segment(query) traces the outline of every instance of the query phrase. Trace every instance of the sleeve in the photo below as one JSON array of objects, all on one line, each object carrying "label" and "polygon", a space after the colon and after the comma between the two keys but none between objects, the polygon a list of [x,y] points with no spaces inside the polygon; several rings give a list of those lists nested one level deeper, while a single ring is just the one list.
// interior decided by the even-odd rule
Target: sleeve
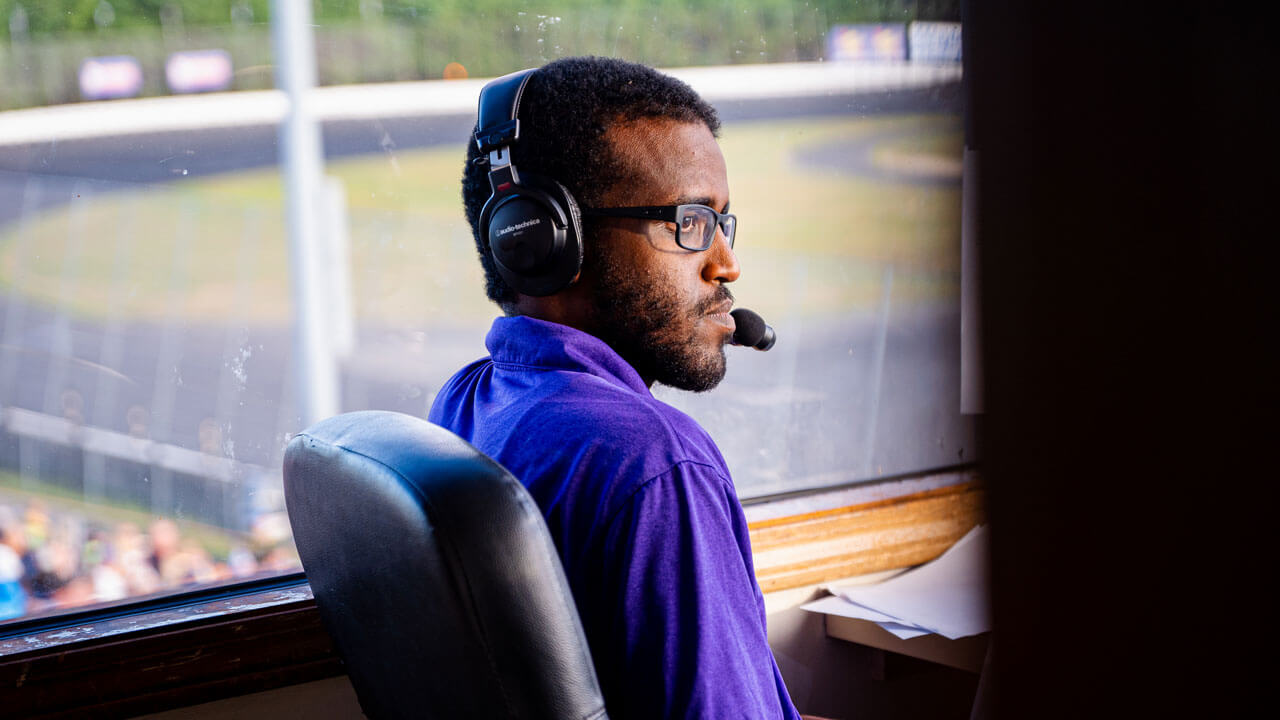
[{"label": "sleeve", "polygon": [[621,507],[609,525],[604,545],[603,599],[612,612],[608,621],[610,658],[595,658],[611,716],[626,718],[797,718],[768,644],[762,599],[752,571],[746,523],[731,484],[710,466],[685,461],[646,483]]}]

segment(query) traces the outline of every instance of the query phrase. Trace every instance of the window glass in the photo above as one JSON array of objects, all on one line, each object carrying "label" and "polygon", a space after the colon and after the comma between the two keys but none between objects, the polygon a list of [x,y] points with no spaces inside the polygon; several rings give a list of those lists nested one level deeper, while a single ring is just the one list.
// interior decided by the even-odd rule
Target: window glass
[{"label": "window glass", "polygon": [[[310,105],[323,131],[324,166],[312,210],[320,230],[323,334],[337,370],[335,410],[390,409],[423,416],[443,381],[483,352],[483,337],[497,309],[487,301],[457,183],[481,80],[566,55],[613,55],[665,68],[688,81],[721,112],[742,277],[733,287],[738,304],[763,314],[780,339],[769,353],[730,348],[729,374],[718,390],[698,395],[657,388],[655,394],[699,419],[723,449],[743,498],[881,478],[974,460],[973,432],[960,412],[959,294],[962,121],[958,2],[803,0],[550,0],[324,0],[313,4],[317,90]],[[265,0],[173,0],[163,3],[0,0],[0,381],[0,619],[8,620],[299,569],[283,505],[280,468],[284,444],[305,425],[295,341],[295,300],[278,126],[287,103],[274,90],[271,5]]]}]

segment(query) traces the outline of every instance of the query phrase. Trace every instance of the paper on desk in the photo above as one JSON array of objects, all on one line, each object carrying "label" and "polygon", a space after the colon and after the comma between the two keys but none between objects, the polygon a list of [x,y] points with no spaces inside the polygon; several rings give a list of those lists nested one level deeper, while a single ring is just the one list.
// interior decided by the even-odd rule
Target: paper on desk
[{"label": "paper on desk", "polygon": [[901,623],[925,628],[951,639],[977,634],[990,629],[987,595],[987,534],[985,526],[977,526],[938,558],[917,568],[879,584],[843,587],[836,591],[840,596],[852,602],[896,618]]},{"label": "paper on desk", "polygon": [[984,632],[990,629],[987,599],[986,530],[984,526],[977,526],[936,559],[919,567],[880,583],[833,588],[837,598],[828,598],[803,606],[807,609],[871,620],[904,639],[925,633],[936,633],[952,639]]},{"label": "paper on desk", "polygon": [[902,639],[908,639],[932,633],[930,630],[903,624],[897,619],[850,602],[839,596],[828,596],[802,606],[804,610],[859,619],[868,620],[876,623],[889,632]]}]

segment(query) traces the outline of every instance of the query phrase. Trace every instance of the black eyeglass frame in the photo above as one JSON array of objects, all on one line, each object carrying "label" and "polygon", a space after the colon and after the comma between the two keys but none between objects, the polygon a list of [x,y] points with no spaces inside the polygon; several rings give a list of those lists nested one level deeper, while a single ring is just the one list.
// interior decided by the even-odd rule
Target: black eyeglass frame
[{"label": "black eyeglass frame", "polygon": [[[680,205],[664,206],[645,206],[602,208],[581,208],[581,214],[585,216],[618,217],[645,219],[672,223],[676,225],[676,240],[678,245],[687,250],[698,252],[708,250],[714,242],[715,234],[714,229],[709,235],[701,239],[701,247],[691,247],[683,243],[680,219],[687,208],[698,208],[712,213],[717,218],[713,228],[718,227],[725,236],[729,247],[733,249],[736,232],[736,215],[729,213],[721,213],[708,206],[695,203],[689,203]],[[726,218],[730,223],[727,231],[725,227]]]}]

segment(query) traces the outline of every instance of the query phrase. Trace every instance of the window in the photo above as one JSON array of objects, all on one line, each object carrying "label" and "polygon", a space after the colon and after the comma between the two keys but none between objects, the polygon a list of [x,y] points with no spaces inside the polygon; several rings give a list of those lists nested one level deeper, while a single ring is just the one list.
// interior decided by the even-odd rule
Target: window
[{"label": "window", "polygon": [[[483,353],[483,336],[497,309],[485,299],[475,250],[458,201],[462,151],[473,122],[477,80],[575,53],[615,55],[672,69],[721,111],[742,275],[734,295],[773,324],[781,340],[771,352],[731,351],[729,376],[706,396],[658,389],[658,396],[697,417],[720,444],[745,499],[963,464],[975,458],[973,430],[959,412],[959,274],[961,103],[957,3],[717,2],[556,3],[323,0],[315,4],[316,112],[324,131],[325,167],[318,205],[327,339],[338,370],[337,410],[382,408],[423,415],[444,379]],[[278,475],[284,444],[301,426],[286,210],[276,138],[284,100],[275,92],[266,0],[174,1],[153,15],[105,0],[93,6],[69,2],[0,2],[8,20],[0,29],[0,354],[0,618],[13,619],[297,571]]]}]

